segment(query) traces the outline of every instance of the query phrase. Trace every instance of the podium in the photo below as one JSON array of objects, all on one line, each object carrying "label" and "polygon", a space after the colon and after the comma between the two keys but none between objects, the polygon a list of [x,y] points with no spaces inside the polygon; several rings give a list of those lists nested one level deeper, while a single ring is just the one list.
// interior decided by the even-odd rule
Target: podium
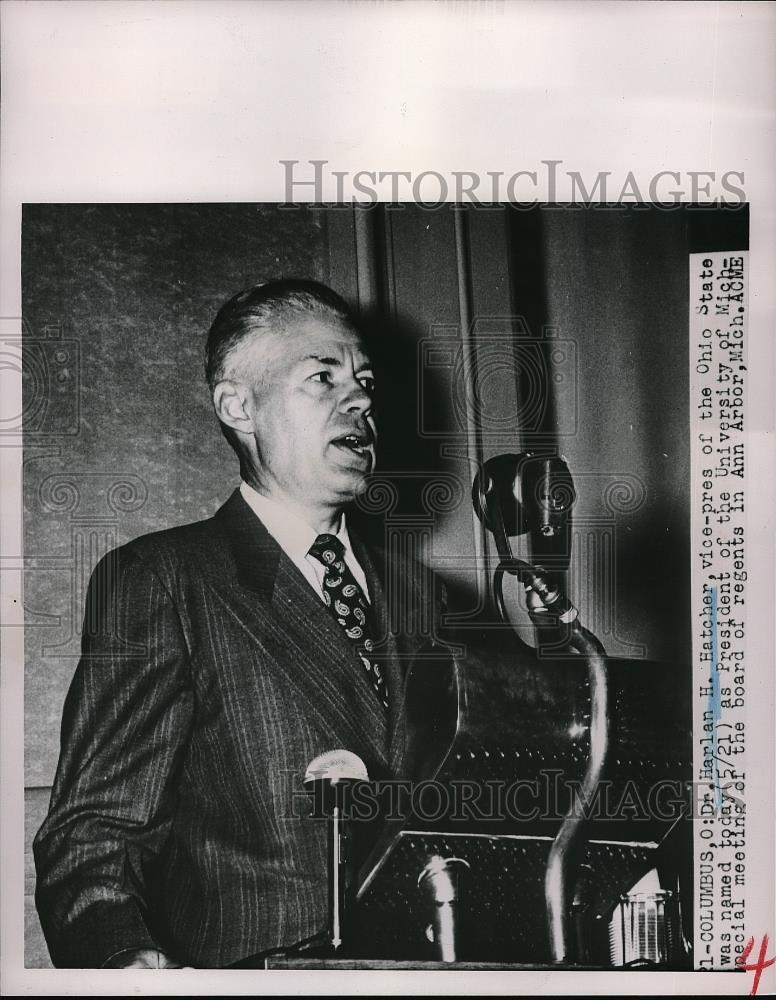
[{"label": "podium", "polygon": [[[406,683],[406,772],[414,789],[405,813],[387,823],[384,834],[359,874],[350,925],[351,960],[433,963],[441,958],[444,935],[455,935],[447,950],[457,963],[542,967],[553,964],[548,927],[546,874],[549,855],[567,813],[575,803],[584,818],[569,864],[568,922],[572,965],[602,968],[612,965],[611,923],[625,894],[649,871],[656,869],[663,892],[644,912],[636,933],[662,966],[690,968],[692,868],[692,761],[689,668],[685,665],[606,658],[608,754],[593,798],[582,804],[578,796],[590,747],[590,694],[584,658],[576,655],[540,660],[512,634],[479,634],[466,644],[466,655],[443,655],[438,648],[413,663]],[[441,878],[443,900],[428,885]]]}]

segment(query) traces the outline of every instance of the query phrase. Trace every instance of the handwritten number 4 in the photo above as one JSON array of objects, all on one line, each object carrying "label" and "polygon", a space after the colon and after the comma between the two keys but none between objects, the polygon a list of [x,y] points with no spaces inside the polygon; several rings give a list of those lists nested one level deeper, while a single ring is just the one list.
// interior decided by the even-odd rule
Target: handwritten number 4
[{"label": "handwritten number 4", "polygon": [[762,972],[776,962],[776,956],[766,960],[768,941],[768,936],[767,934],[762,937],[758,959],[752,964],[747,964],[747,961],[754,947],[754,937],[750,938],[743,952],[736,960],[736,965],[744,971],[754,971],[754,977],[750,996],[756,995],[759,985]]}]

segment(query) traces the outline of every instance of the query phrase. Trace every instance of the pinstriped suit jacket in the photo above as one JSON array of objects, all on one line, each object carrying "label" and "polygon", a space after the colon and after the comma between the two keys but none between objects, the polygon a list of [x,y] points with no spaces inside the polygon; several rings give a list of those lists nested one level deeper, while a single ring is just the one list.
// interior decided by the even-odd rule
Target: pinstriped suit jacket
[{"label": "pinstriped suit jacket", "polygon": [[65,704],[62,748],[48,816],[35,839],[38,912],[55,965],[94,968],[124,948],[157,946],[184,963],[219,968],[272,948],[290,945],[324,929],[326,918],[325,824],[310,817],[300,779],[313,756],[341,746],[362,756],[373,779],[400,774],[403,745],[401,718],[404,669],[420,639],[419,623],[433,614],[433,598],[415,566],[391,574],[405,589],[406,620],[401,635],[387,635],[384,564],[352,534],[353,548],[368,577],[377,619],[391,708],[387,719],[346,637],[307,583],[236,491],[212,519],[142,537],[108,555],[96,569],[89,588],[82,657]]}]

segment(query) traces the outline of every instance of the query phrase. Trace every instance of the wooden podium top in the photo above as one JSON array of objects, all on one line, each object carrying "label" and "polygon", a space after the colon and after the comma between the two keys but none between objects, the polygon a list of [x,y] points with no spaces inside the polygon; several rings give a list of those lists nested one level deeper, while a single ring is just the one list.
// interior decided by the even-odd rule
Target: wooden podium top
[{"label": "wooden podium top", "polygon": [[553,970],[598,971],[604,967],[590,965],[465,962],[446,963],[438,961],[398,961],[386,960],[305,958],[276,956],[266,959],[266,969],[351,971],[352,970],[388,970],[465,971],[548,971]]}]

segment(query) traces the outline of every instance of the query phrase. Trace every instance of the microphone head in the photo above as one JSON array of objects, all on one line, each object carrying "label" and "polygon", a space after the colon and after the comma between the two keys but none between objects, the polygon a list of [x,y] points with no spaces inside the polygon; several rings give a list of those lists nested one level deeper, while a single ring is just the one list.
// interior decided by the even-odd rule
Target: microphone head
[{"label": "microphone head", "polygon": [[560,534],[576,501],[576,495],[571,474],[564,458],[554,455],[537,455],[527,452],[518,454],[502,454],[488,459],[475,477],[472,489],[472,497],[475,513],[489,531],[495,531],[499,514],[506,536],[513,537],[533,530],[548,538]]},{"label": "microphone head", "polygon": [[305,784],[322,780],[337,783],[344,780],[349,781],[369,781],[368,774],[366,766],[362,759],[353,752],[343,749],[338,749],[325,752],[311,761],[307,768],[304,779]]},{"label": "microphone head", "polygon": [[545,537],[552,537],[561,534],[576,500],[576,495],[571,474],[565,461],[561,456],[538,456],[526,465],[523,477],[523,485],[526,501],[530,505],[528,519],[530,528]]}]

